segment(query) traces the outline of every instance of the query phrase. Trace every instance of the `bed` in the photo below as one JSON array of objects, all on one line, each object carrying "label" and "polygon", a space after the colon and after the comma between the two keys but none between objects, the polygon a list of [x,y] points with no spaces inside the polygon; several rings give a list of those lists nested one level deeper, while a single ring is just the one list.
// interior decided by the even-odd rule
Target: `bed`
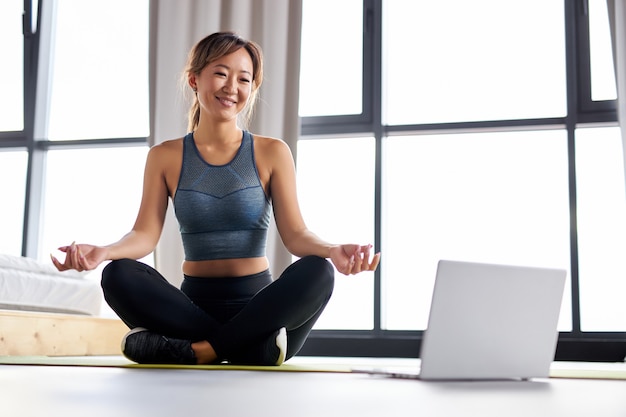
[{"label": "bed", "polygon": [[0,356],[73,356],[96,355],[120,355],[120,341],[128,329],[124,323],[117,318],[102,317],[101,308],[104,304],[102,293],[98,280],[76,271],[58,272],[51,263],[40,262],[33,259],[0,254]]},{"label": "bed", "polygon": [[0,254],[0,309],[26,311],[72,314],[95,316],[99,315],[103,300],[99,282],[92,279],[87,278],[86,274],[75,271],[60,272],[50,263],[45,263],[29,258]]}]

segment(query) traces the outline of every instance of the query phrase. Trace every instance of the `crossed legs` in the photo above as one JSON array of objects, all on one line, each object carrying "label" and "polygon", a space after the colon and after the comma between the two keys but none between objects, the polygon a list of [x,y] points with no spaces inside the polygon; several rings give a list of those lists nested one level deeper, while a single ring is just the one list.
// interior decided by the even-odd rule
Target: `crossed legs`
[{"label": "crossed legs", "polygon": [[[184,283],[181,290],[172,285],[152,267],[130,259],[112,261],[103,271],[102,286],[106,300],[111,307],[130,328],[143,327],[154,333],[171,338],[189,340],[199,363],[210,363],[216,360],[243,361],[250,362],[250,358],[256,358],[255,353],[283,326],[287,331],[287,346],[286,359],[293,357],[301,348],[331,296],[334,284],[334,269],[329,262],[319,257],[309,256],[294,262],[273,282],[268,272],[241,278],[196,278]],[[239,285],[242,279],[246,281],[244,294],[231,300],[220,300],[216,302],[203,296],[196,297],[197,291],[193,288],[205,280],[209,286],[221,281],[218,285]]]}]

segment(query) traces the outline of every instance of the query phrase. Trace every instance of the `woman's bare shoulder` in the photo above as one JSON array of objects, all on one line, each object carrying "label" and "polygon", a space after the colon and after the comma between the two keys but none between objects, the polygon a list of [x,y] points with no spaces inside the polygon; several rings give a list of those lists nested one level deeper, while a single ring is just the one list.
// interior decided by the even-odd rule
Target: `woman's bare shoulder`
[{"label": "woman's bare shoulder", "polygon": [[175,139],[167,140],[151,146],[149,153],[150,157],[158,159],[165,158],[169,158],[176,154],[182,154],[183,140],[184,139],[180,138]]},{"label": "woman's bare shoulder", "polygon": [[177,139],[172,139],[161,142],[152,146],[150,150],[155,150],[155,152],[168,152],[177,151],[182,149],[183,142],[183,138],[175,138]]},{"label": "woman's bare shoulder", "polygon": [[280,152],[278,151],[286,152],[290,152],[290,148],[285,141],[279,138],[272,137],[259,135],[254,135],[255,145],[257,147],[263,151],[270,152]]}]

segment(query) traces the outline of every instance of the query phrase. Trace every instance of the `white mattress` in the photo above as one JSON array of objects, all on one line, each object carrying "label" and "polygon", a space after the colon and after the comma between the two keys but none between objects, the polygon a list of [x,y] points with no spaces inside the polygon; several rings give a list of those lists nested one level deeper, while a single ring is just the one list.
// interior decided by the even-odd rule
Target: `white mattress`
[{"label": "white mattress", "polygon": [[75,271],[59,272],[51,263],[47,264],[28,258],[0,254],[0,309],[19,310],[90,315],[99,316],[102,303],[102,294],[99,282],[86,278],[86,274]]}]

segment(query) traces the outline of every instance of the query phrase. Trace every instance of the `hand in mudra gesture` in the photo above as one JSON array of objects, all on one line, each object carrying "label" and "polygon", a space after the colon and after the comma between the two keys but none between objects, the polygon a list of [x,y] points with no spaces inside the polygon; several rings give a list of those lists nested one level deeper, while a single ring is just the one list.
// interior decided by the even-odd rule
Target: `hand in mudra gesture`
[{"label": "hand in mudra gesture", "polygon": [[372,245],[366,245],[346,244],[332,247],[330,251],[330,259],[338,271],[346,275],[352,275],[367,271],[374,271],[377,267],[379,263],[381,254],[378,252],[372,256]]}]

